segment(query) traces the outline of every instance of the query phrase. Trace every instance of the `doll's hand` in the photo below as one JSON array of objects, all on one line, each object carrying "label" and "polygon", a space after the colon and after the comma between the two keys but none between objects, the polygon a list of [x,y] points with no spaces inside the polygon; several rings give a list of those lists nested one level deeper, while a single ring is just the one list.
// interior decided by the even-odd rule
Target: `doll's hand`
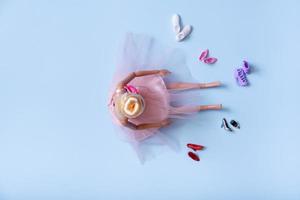
[{"label": "doll's hand", "polygon": [[163,120],[161,123],[162,128],[163,127],[167,126],[171,124],[171,120],[167,119]]},{"label": "doll's hand", "polygon": [[165,69],[163,69],[159,71],[159,75],[162,76],[166,76],[170,74],[171,72]]}]

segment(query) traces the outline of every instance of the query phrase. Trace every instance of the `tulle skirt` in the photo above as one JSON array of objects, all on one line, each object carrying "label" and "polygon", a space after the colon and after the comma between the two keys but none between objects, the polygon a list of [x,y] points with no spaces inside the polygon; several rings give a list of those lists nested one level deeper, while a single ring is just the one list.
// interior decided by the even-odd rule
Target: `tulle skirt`
[{"label": "tulle skirt", "polygon": [[[170,90],[167,87],[168,83],[189,81],[193,80],[189,70],[185,63],[184,55],[182,51],[174,49],[163,48],[157,41],[152,38],[142,35],[127,34],[124,43],[121,48],[120,56],[117,64],[110,95],[112,95],[117,84],[120,81],[130,73],[141,70],[167,69],[173,73],[165,77],[162,77],[158,75],[152,75],[137,77],[128,84],[135,86],[143,97],[145,101],[146,106],[144,111],[141,115],[134,119],[130,119],[131,122],[135,124],[150,123],[156,123],[169,118],[185,118],[197,112],[194,105],[191,103],[186,105],[186,97],[180,91]],[[141,130],[133,130],[126,127],[122,127],[118,122],[111,107],[111,112],[115,122],[119,125],[119,129],[118,133],[126,140],[130,142],[137,151],[139,157],[143,162],[144,156],[140,149],[143,142],[150,138],[160,141],[160,144],[165,144],[171,147],[174,147],[164,134],[163,129],[154,128]],[[194,99],[191,95],[188,99]]]}]

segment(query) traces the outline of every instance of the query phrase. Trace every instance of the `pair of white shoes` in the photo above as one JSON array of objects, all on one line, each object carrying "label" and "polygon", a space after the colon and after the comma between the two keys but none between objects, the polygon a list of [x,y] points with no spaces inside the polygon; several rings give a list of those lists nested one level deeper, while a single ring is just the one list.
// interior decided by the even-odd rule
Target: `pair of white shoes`
[{"label": "pair of white shoes", "polygon": [[176,35],[176,37],[175,37],[178,42],[183,40],[190,34],[192,30],[192,26],[191,25],[187,25],[182,28],[181,25],[181,20],[179,15],[178,14],[174,14],[172,17],[173,32],[174,31]]}]

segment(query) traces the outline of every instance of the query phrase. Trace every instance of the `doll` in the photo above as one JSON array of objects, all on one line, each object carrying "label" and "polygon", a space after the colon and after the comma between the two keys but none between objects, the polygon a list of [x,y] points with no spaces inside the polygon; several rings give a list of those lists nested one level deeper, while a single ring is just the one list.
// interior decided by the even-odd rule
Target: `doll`
[{"label": "doll", "polygon": [[[204,110],[217,110],[222,109],[222,104],[206,105],[193,105],[191,104],[183,105],[184,101],[180,101],[181,91],[186,90],[207,88],[216,87],[222,85],[219,81],[207,83],[180,82],[178,78],[176,72],[180,75],[185,74],[180,72],[187,71],[179,54],[173,51],[164,50],[158,46],[154,40],[148,37],[128,34],[125,40],[125,43],[122,48],[120,61],[117,66],[117,71],[116,71],[110,98],[109,106],[114,120],[122,130],[122,135],[135,144],[145,140],[150,137],[160,134],[162,128],[171,124],[171,118],[184,118],[189,115],[197,113]],[[192,80],[189,76],[187,80]]]},{"label": "doll", "polygon": [[[119,82],[113,95],[112,101],[113,107],[113,111],[122,126],[124,126],[133,130],[158,129],[170,124],[169,117],[167,116],[174,114],[187,114],[209,109],[218,110],[222,108],[222,104],[212,105],[186,106],[172,107],[169,102],[169,90],[174,90],[197,89],[215,87],[220,86],[220,82],[202,83],[183,83],[185,82],[167,83],[164,81],[163,77],[171,73],[171,72],[165,69],[159,70],[148,70],[132,72],[129,75]],[[142,118],[154,118],[148,122]],[[146,107],[149,107],[148,112],[143,115]],[[159,117],[158,112],[163,115]],[[155,85],[149,84],[154,82]],[[136,87],[140,87],[139,91]]]}]

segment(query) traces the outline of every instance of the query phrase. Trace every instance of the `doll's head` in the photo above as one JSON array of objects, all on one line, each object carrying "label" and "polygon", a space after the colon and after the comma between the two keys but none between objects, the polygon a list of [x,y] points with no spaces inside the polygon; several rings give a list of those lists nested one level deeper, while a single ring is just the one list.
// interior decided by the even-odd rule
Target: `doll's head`
[{"label": "doll's head", "polygon": [[143,112],[145,108],[145,102],[143,98],[140,94],[130,93],[126,93],[128,92],[115,96],[114,101],[115,111],[119,114],[128,118],[135,118],[141,115]]}]

